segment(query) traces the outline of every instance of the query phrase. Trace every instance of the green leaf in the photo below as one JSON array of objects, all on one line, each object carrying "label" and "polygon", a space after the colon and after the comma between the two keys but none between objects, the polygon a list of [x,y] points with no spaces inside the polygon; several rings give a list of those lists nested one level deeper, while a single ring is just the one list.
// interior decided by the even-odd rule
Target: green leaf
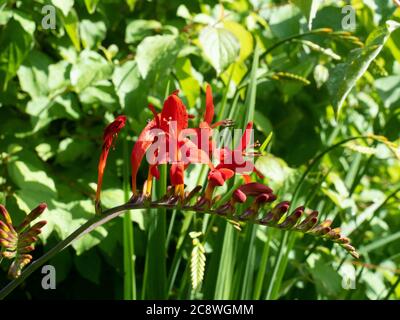
[{"label": "green leaf", "polygon": [[126,2],[131,12],[132,11],[133,11],[135,7],[137,0],[126,0]]},{"label": "green leaf", "polygon": [[255,165],[258,170],[265,176],[272,187],[279,188],[283,186],[285,182],[290,176],[293,170],[289,167],[285,161],[270,154],[268,154],[258,158]]},{"label": "green leaf", "polygon": [[308,27],[311,31],[312,27],[312,23],[314,18],[315,18],[318,8],[323,0],[292,0],[293,3],[302,11],[303,15],[307,18],[308,23]]},{"label": "green leaf", "polygon": [[87,9],[90,14],[93,14],[95,11],[98,4],[100,0],[85,0],[85,4]]},{"label": "green leaf", "polygon": [[245,60],[250,56],[253,51],[254,44],[253,43],[253,37],[251,33],[244,27],[240,24],[236,22],[232,21],[225,21],[223,25],[225,29],[231,32],[236,38],[239,42],[240,45],[239,62],[241,62]]},{"label": "green leaf", "polygon": [[97,105],[98,106],[103,106],[110,109],[112,112],[118,105],[118,98],[116,94],[115,89],[111,82],[106,80],[101,82],[94,86],[87,87],[79,94],[79,98],[81,103],[87,105],[90,109]]},{"label": "green leaf", "polygon": [[[48,176],[42,163],[32,152],[22,151],[17,154],[15,159],[7,164],[8,172],[13,182],[21,189],[30,190],[34,193],[40,193],[48,198],[55,197],[57,192],[54,180]],[[43,201],[49,199],[41,199]]]},{"label": "green leaf", "polygon": [[72,9],[74,5],[74,0],[52,0],[50,1],[54,4],[53,5],[60,9],[65,17],[68,16]]},{"label": "green leaf", "polygon": [[70,73],[71,83],[75,89],[78,93],[82,91],[86,88],[92,85],[96,85],[98,83],[103,80],[109,79],[113,71],[113,66],[99,54],[93,51],[85,50],[81,52],[77,62],[73,66]]},{"label": "green leaf", "polygon": [[77,100],[75,96],[71,93],[68,93],[61,95],[52,100],[46,97],[40,97],[32,99],[26,106],[26,112],[32,116],[31,121],[34,127],[34,133],[41,129],[48,125],[53,120],[62,118],[73,119],[77,119],[80,117],[80,113]]},{"label": "green leaf", "polygon": [[100,20],[95,22],[90,20],[85,19],[81,20],[79,25],[81,41],[84,48],[92,48],[96,49],[97,47],[101,45],[102,41],[104,40],[106,36],[107,30],[105,22]]},{"label": "green leaf", "polygon": [[20,23],[23,28],[33,36],[36,29],[36,25],[35,21],[33,21],[31,16],[30,16],[24,12],[18,10],[14,10],[12,15],[14,19]]},{"label": "green leaf", "polygon": [[400,76],[395,75],[387,77],[378,79],[375,82],[375,87],[376,87],[381,98],[386,108],[387,107],[388,108],[400,102]]},{"label": "green leaf", "polygon": [[176,58],[180,48],[180,42],[177,37],[170,35],[157,35],[155,36],[147,37],[138,45],[137,51],[136,60],[140,74],[145,79],[150,74],[158,73],[163,74],[165,70],[172,66]]},{"label": "green leaf", "polygon": [[162,24],[158,21],[154,20],[143,20],[139,19],[137,20],[133,20],[129,22],[126,28],[125,35],[125,42],[129,44],[134,43],[141,40],[146,37],[152,35],[154,31],[158,30],[162,28]]},{"label": "green leaf", "polygon": [[49,92],[48,83],[48,74],[49,66],[51,62],[50,58],[44,54],[38,51],[31,51],[31,52],[25,61],[20,67],[17,73],[22,90],[28,93],[33,98],[41,96],[47,96]]},{"label": "green leaf", "polygon": [[200,85],[196,78],[195,79],[192,73],[192,66],[191,62],[189,58],[178,58],[175,66],[176,70],[176,75],[178,79],[183,92],[187,98],[189,107],[194,107],[196,100],[199,96],[200,92]]},{"label": "green leaf", "polygon": [[70,138],[66,138],[60,142],[56,158],[57,163],[64,165],[72,164],[76,161],[82,160],[90,158],[93,154],[94,150],[93,145],[87,140],[74,139]]},{"label": "green leaf", "polygon": [[79,29],[79,21],[78,16],[75,10],[72,9],[67,16],[66,16],[62,19],[64,27],[76,50],[79,51],[81,50],[80,38]]},{"label": "green leaf", "polygon": [[[89,219],[93,217],[95,211],[92,201],[88,200],[83,200],[74,204],[73,206],[69,205],[69,211],[71,212],[73,219],[70,223],[69,229],[70,233],[75,230],[83,224]],[[72,245],[78,255],[79,255],[89,250],[100,243],[108,234],[107,230],[103,227],[95,228],[94,232],[87,234],[81,238],[77,239]]]},{"label": "green leaf", "polygon": [[98,285],[100,280],[101,266],[102,264],[99,255],[93,249],[80,256],[74,258],[75,265],[81,276],[86,279]]},{"label": "green leaf", "polygon": [[2,31],[0,39],[0,46],[1,50],[0,55],[0,83],[3,83],[3,89],[5,90],[10,79],[12,79],[16,74],[18,69],[31,50],[33,39],[30,33],[25,31],[21,24],[14,19],[11,19]]},{"label": "green leaf", "polygon": [[364,48],[359,48],[352,51],[346,62],[337,65],[331,74],[330,80],[328,82],[328,88],[332,97],[332,102],[337,118],[339,115],[342,107],[346,98],[357,82],[364,74],[373,60],[377,57],[393,30],[399,28],[400,24],[394,21],[388,21],[385,26],[380,27],[370,34]]},{"label": "green leaf", "polygon": [[64,91],[70,85],[70,81],[69,77],[71,70],[72,65],[68,62],[62,60],[54,64],[51,64],[48,69],[48,88],[51,93]]},{"label": "green leaf", "polygon": [[128,114],[136,115],[137,117],[139,111],[146,102],[147,100],[146,93],[147,95],[147,86],[145,82],[141,79],[138,67],[136,61],[128,61],[121,66],[117,66],[112,77],[116,92],[119,98],[120,105],[126,110]]},{"label": "green leaf", "polygon": [[240,50],[240,45],[238,40],[233,34],[233,33],[224,28],[218,27],[206,26],[201,32],[199,38],[200,43],[203,50],[204,54],[214,68],[218,74],[222,73],[230,64],[234,62],[239,58]]}]

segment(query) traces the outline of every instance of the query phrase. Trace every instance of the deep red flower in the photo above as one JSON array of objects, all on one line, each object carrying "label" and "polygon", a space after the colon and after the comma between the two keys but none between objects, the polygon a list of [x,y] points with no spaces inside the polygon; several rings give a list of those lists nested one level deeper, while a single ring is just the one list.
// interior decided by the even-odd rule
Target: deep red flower
[{"label": "deep red flower", "polygon": [[[185,106],[177,95],[179,91],[174,91],[165,101],[161,113],[157,113],[152,105],[149,106],[154,115],[154,119],[146,126],[140,135],[132,151],[131,161],[132,167],[132,183],[133,193],[137,195],[136,179],[139,168],[145,154],[154,143],[158,142],[165,147],[162,151],[157,149],[150,155],[150,159],[154,159],[150,164],[150,168],[149,175],[147,180],[145,193],[149,196],[151,189],[151,183],[153,176],[158,177],[158,164],[171,163],[170,176],[171,185],[175,186],[175,192],[183,197],[184,175],[184,171],[189,163],[208,163],[211,167],[211,162],[205,152],[198,148],[196,144],[184,135],[194,131],[187,129],[189,116]],[[180,151],[185,149],[185,155]]]},{"label": "deep red flower", "polygon": [[103,142],[102,151],[99,162],[98,167],[98,179],[96,195],[96,204],[98,205],[100,201],[100,196],[103,179],[104,172],[106,164],[109,151],[118,135],[119,131],[125,126],[126,120],[126,116],[122,115],[119,116],[111,123],[105,128],[103,136]]}]

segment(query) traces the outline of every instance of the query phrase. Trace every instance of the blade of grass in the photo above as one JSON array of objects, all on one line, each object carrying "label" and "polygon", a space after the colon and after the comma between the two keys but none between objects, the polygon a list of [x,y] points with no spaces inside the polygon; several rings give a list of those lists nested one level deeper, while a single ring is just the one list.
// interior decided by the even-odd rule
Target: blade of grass
[{"label": "blade of grass", "polygon": [[258,300],[260,299],[262,290],[264,283],[266,270],[268,262],[269,254],[270,250],[271,230],[267,228],[266,235],[267,235],[267,239],[264,244],[263,249],[262,255],[259,266],[259,270],[256,279],[255,283],[255,287],[253,299]]},{"label": "blade of grass", "polygon": [[[123,219],[123,247],[124,281],[124,300],[136,300],[136,290],[135,267],[134,241],[133,226],[131,216],[131,212],[129,211],[124,214]],[[129,200],[130,192],[130,184],[129,165],[128,142],[125,136],[123,148],[124,160],[123,172],[124,190],[125,201],[127,202]]]},{"label": "blade of grass", "polygon": [[[150,209],[151,220],[149,224],[145,266],[142,291],[142,299],[165,299],[167,295],[166,256],[165,244],[166,242],[166,209]],[[160,177],[157,183],[155,193],[158,198],[166,193],[167,179],[167,166],[164,164],[159,166]]]}]

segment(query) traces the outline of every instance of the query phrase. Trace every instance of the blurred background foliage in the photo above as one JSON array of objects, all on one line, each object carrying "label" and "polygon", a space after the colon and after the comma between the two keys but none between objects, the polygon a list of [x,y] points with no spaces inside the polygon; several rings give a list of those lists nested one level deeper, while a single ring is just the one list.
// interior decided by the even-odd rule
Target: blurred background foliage
[{"label": "blurred background foliage", "polygon": [[[123,178],[124,162],[137,136],[152,116],[147,107],[149,101],[160,109],[169,82],[171,91],[177,87],[191,114],[202,115],[205,82],[212,83],[217,114],[235,119],[239,126],[246,111],[246,91],[255,47],[261,53],[257,71],[257,92],[254,118],[257,139],[261,142],[273,131],[273,138],[267,154],[257,159],[257,168],[266,175],[265,182],[277,190],[282,198],[291,199],[300,177],[314,158],[334,144],[352,137],[371,135],[371,139],[352,140],[331,150],[311,170],[299,191],[299,201],[321,211],[323,216],[333,218],[363,255],[356,263],[339,248],[307,236],[298,236],[285,243],[281,232],[258,227],[252,232],[230,233],[224,220],[218,219],[207,229],[209,221],[198,217],[191,219],[190,213],[167,213],[167,230],[165,266],[167,272],[158,284],[166,288],[161,295],[144,283],[148,244],[154,213],[136,211],[132,213],[137,298],[154,298],[387,299],[400,299],[400,218],[399,214],[400,174],[400,30],[394,31],[389,39],[373,38],[370,48],[366,38],[389,19],[400,21],[400,11],[391,0],[315,1],[229,0],[220,1],[130,0],[1,0],[0,8],[0,202],[6,204],[15,221],[22,220],[25,213],[44,200],[50,207],[43,217],[50,222],[44,229],[42,243],[34,254],[35,258],[72,232],[94,214],[93,203],[102,130],[118,114],[127,114],[129,122],[109,158],[103,189],[103,206],[109,207],[124,203]],[[12,294],[12,298],[124,298],[123,219],[117,218],[77,241],[49,262],[57,269],[57,291],[43,291],[40,286],[41,274],[37,272]],[[351,35],[342,32],[342,7],[350,3],[356,11],[356,27]],[[200,289],[191,290],[190,257],[199,261]],[[56,29],[45,29],[41,22],[49,11],[41,11],[45,5],[55,6]],[[200,171],[196,168],[187,174],[187,185],[196,185]],[[343,290],[343,278],[352,277],[355,268],[355,289]],[[3,286],[8,281],[3,271],[0,282]],[[200,261],[206,257],[205,271]],[[140,174],[143,182],[146,174],[144,169]],[[359,81],[351,84],[351,76]],[[152,272],[164,273],[156,268]]]}]

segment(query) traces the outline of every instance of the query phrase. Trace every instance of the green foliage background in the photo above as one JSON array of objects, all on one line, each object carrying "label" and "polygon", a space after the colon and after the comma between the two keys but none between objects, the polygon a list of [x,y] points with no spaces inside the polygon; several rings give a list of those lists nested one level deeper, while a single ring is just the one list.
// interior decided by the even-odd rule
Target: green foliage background
[{"label": "green foliage background", "polygon": [[[57,269],[57,291],[45,291],[40,288],[41,274],[37,272],[13,294],[13,298],[200,298],[339,299],[400,299],[400,224],[399,213],[400,167],[400,105],[400,29],[394,30],[390,37],[385,22],[390,19],[400,21],[400,9],[391,1],[293,1],[245,0],[232,1],[118,0],[23,0],[2,0],[0,4],[0,202],[5,204],[16,222],[43,200],[50,206],[44,217],[49,223],[44,229],[41,246],[34,253],[35,258],[72,232],[94,214],[93,202],[103,127],[119,114],[127,114],[129,121],[108,161],[102,201],[105,208],[124,203],[123,173],[134,141],[152,115],[147,108],[148,101],[160,109],[169,83],[171,91],[178,87],[190,113],[197,116],[203,113],[205,82],[212,83],[217,115],[232,118],[241,127],[248,104],[247,84],[256,84],[250,76],[255,48],[261,53],[255,76],[257,87],[254,116],[257,139],[262,143],[272,131],[273,138],[267,154],[257,159],[257,166],[280,196],[290,200],[301,176],[313,158],[336,143],[355,136],[375,135],[374,139],[354,140],[333,149],[313,168],[300,189],[298,201],[321,211],[323,217],[332,218],[351,238],[363,257],[355,264],[340,248],[307,236],[285,238],[282,232],[259,227],[236,232],[222,219],[210,221],[187,213],[167,212],[164,243],[166,254],[153,269],[149,268],[149,244],[157,212],[132,212],[135,263],[133,294],[128,292],[124,264],[123,218],[118,218],[81,239],[50,261]],[[342,7],[347,4],[356,9],[356,26],[353,37],[342,33]],[[56,8],[56,29],[43,29],[42,20],[48,12],[41,11],[46,4]],[[342,289],[342,275],[351,274],[354,267],[357,275],[356,289]],[[196,166],[187,176],[187,185],[195,186],[202,169]],[[190,231],[201,232],[193,242]],[[144,167],[139,177],[143,182],[147,174]],[[0,281],[3,285],[7,282],[5,270]],[[157,283],[144,281],[146,277],[157,279]],[[192,280],[201,284],[192,291]],[[198,264],[190,265],[191,256]]]}]

